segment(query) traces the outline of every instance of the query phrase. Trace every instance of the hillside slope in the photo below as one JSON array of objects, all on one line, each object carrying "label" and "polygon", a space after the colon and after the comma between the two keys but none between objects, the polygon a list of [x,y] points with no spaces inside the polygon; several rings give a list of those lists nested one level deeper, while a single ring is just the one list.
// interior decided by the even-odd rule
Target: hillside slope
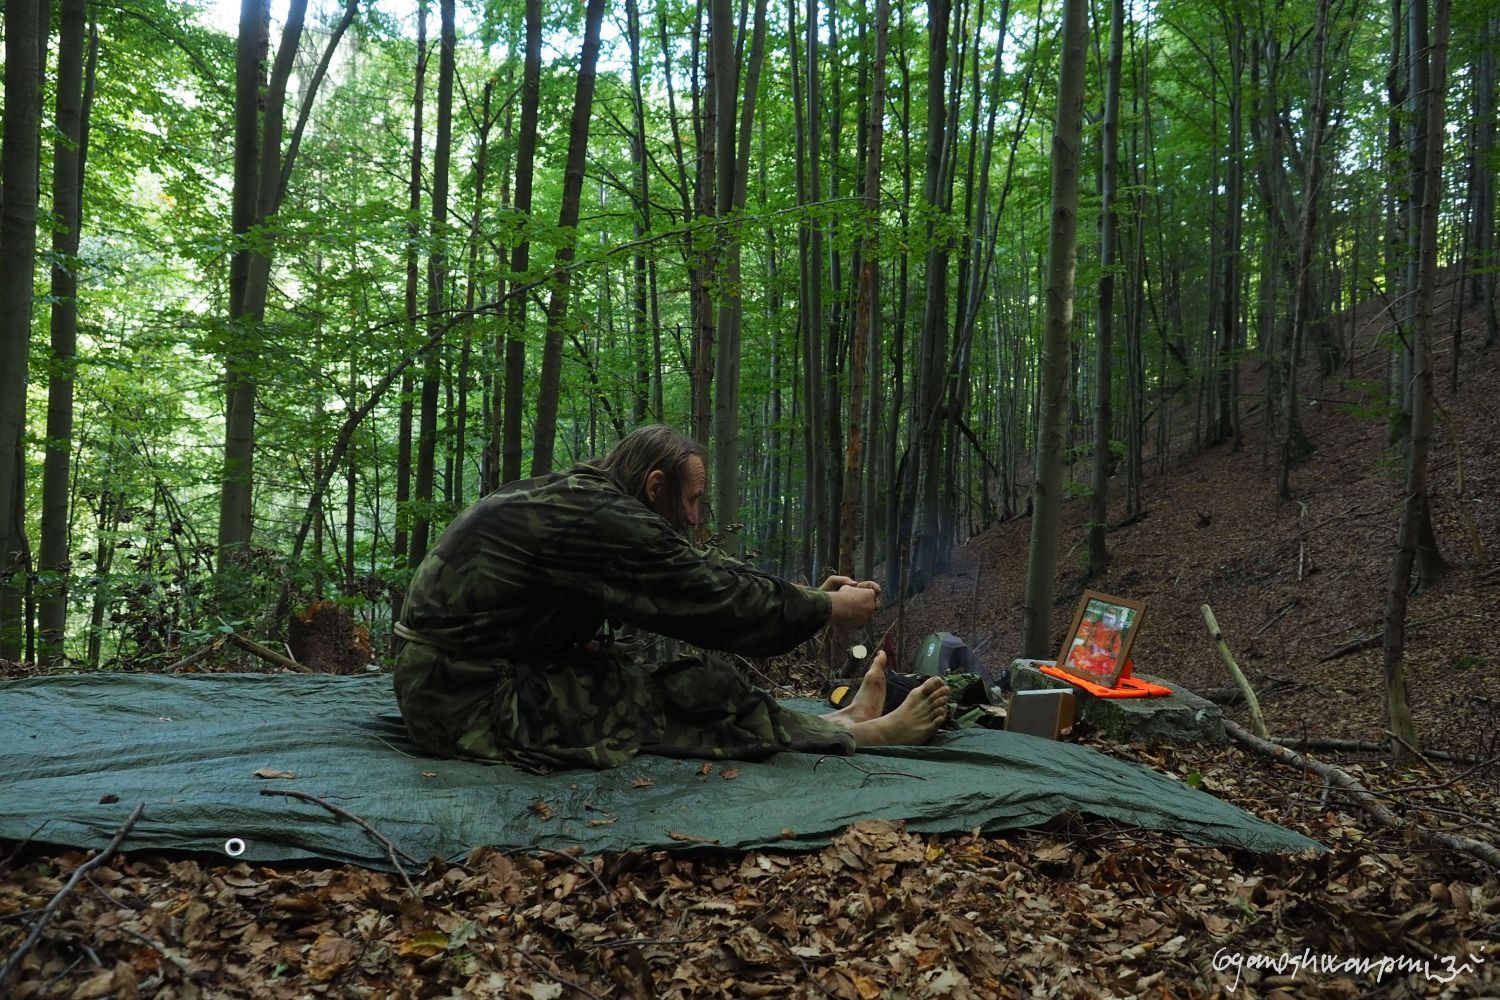
[{"label": "hillside slope", "polygon": [[[1236,454],[1226,444],[1177,462],[1164,474],[1148,475],[1143,488],[1144,518],[1109,532],[1110,568],[1095,581],[1084,581],[1086,499],[1074,499],[1065,506],[1053,630],[1058,646],[1084,586],[1145,601],[1147,613],[1132,656],[1139,669],[1198,689],[1231,683],[1204,627],[1199,606],[1208,602],[1247,673],[1304,685],[1268,699],[1266,721],[1274,733],[1382,740],[1385,729],[1380,641],[1328,661],[1323,658],[1353,640],[1379,633],[1396,541],[1403,472],[1400,453],[1388,446],[1378,390],[1386,374],[1382,305],[1372,301],[1356,311],[1355,381],[1339,376],[1319,382],[1314,364],[1302,372],[1304,427],[1317,450],[1291,477],[1296,501],[1280,504],[1275,495],[1275,448],[1268,463],[1263,453],[1266,428],[1255,361],[1245,364],[1244,448]],[[1439,290],[1434,358],[1439,412],[1434,432],[1431,466],[1434,521],[1449,574],[1410,602],[1407,669],[1417,731],[1425,744],[1459,750],[1488,749],[1500,703],[1500,654],[1490,635],[1500,620],[1500,575],[1494,568],[1500,534],[1500,458],[1494,444],[1500,434],[1500,350],[1476,352],[1484,334],[1475,308],[1464,309],[1464,343],[1457,393],[1449,389],[1454,285]],[[960,547],[948,572],[905,608],[907,648],[931,631],[951,630],[981,645],[983,658],[999,667],[1018,654],[1030,520],[1023,517],[993,527]],[[1123,475],[1111,480],[1111,525],[1124,520]],[[1475,550],[1477,536],[1492,562],[1486,567]]]}]

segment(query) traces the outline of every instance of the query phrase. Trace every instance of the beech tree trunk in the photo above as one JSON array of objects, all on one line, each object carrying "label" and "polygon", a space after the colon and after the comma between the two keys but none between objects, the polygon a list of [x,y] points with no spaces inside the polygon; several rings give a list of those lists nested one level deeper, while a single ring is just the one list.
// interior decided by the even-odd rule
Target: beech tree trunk
[{"label": "beech tree trunk", "polygon": [[51,666],[63,661],[69,587],[69,472],[73,432],[73,378],[76,361],[78,252],[88,124],[98,47],[98,34],[93,34],[84,70],[86,0],[63,0],[60,19],[56,123],[57,133],[53,154],[53,210],[56,221],[53,237],[51,340],[52,352],[45,451],[39,567],[46,584],[39,607],[40,658]]},{"label": "beech tree trunk", "polygon": [[1047,269],[1046,326],[1041,372],[1040,427],[1034,503],[1023,614],[1023,656],[1040,659],[1050,656],[1050,616],[1054,592],[1068,408],[1068,387],[1076,257],[1079,146],[1081,141],[1082,102],[1088,32],[1086,0],[1064,0],[1062,49],[1056,124],[1052,147],[1051,220]]},{"label": "beech tree trunk", "polygon": [[[838,566],[840,573],[855,575],[854,557],[861,530],[873,531],[874,510],[866,510],[861,518],[861,485],[865,452],[863,438],[865,421],[863,411],[869,401],[865,398],[863,381],[872,344],[879,352],[878,269],[877,226],[880,202],[880,179],[886,87],[886,64],[890,0],[877,0],[873,76],[873,95],[869,108],[868,139],[863,190],[863,232],[861,238],[859,287],[851,347],[848,426],[848,442],[845,459]],[[869,412],[871,420],[879,416],[873,408]]]},{"label": "beech tree trunk", "polygon": [[[1411,333],[1415,371],[1412,392],[1411,431],[1407,443],[1405,497],[1398,532],[1398,545],[1388,588],[1383,637],[1383,657],[1389,730],[1392,734],[1392,753],[1402,761],[1418,743],[1408,703],[1404,668],[1405,626],[1410,580],[1420,541],[1420,527],[1427,500],[1428,458],[1432,416],[1432,377],[1429,346],[1433,332],[1433,304],[1437,267],[1437,221],[1442,188],[1441,172],[1449,15],[1449,0],[1434,0],[1434,24],[1428,79],[1430,90],[1418,128],[1424,132],[1425,146],[1421,175],[1421,201],[1415,321]],[[1412,52],[1426,64],[1430,56],[1414,46]],[[1414,21],[1413,40],[1426,34]],[[1424,8],[1426,0],[1414,0]]]},{"label": "beech tree trunk", "polygon": [[[448,182],[451,147],[455,33],[455,0],[440,0],[441,21],[436,144],[433,165],[430,235],[431,243],[427,271],[426,326],[430,338],[444,327],[442,312],[447,281],[446,237]],[[415,489],[416,505],[411,543],[410,566],[418,566],[428,550],[434,504],[434,485],[436,466],[438,392],[440,385],[441,346],[427,353],[422,386],[419,441]]]},{"label": "beech tree trunk", "polygon": [[0,658],[20,660],[27,628],[22,598],[28,548],[24,529],[26,396],[36,242],[37,178],[41,100],[41,68],[38,49],[45,29],[41,21],[42,4],[36,0],[9,0],[4,7],[5,62],[3,136],[0,140],[0,180],[3,184],[3,199],[0,203]]},{"label": "beech tree trunk", "polygon": [[1092,472],[1089,525],[1089,577],[1095,577],[1103,573],[1109,558],[1106,542],[1108,503],[1108,483],[1112,464],[1110,448],[1112,429],[1111,391],[1113,361],[1113,316],[1116,257],[1116,216],[1114,204],[1118,178],[1118,126],[1121,66],[1123,55],[1124,13],[1123,0],[1111,0],[1111,23],[1102,138],[1102,167],[1100,239],[1100,276],[1096,328],[1094,454]]},{"label": "beech tree trunk", "polygon": [[[501,483],[519,480],[522,466],[522,422],[525,394],[525,344],[527,295],[516,290],[525,283],[529,264],[530,239],[528,229],[524,228],[512,255],[511,266],[512,278],[507,320],[508,337],[506,346],[502,462]],[[540,87],[542,25],[541,0],[526,0],[525,15],[526,32],[515,190],[515,213],[525,227],[530,222],[535,155],[537,146]]]},{"label": "beech tree trunk", "polygon": [[554,279],[546,313],[547,325],[541,370],[531,473],[534,477],[552,470],[553,464],[561,370],[563,327],[566,316],[570,284],[570,265],[575,255],[574,231],[578,220],[599,49],[604,0],[589,0],[585,15],[585,33],[570,129],[559,224],[564,241],[556,253]]}]

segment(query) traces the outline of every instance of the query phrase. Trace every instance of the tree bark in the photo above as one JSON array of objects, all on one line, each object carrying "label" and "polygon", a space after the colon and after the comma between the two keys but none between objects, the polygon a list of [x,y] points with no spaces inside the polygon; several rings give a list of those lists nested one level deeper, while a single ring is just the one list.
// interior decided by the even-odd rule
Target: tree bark
[{"label": "tree bark", "polygon": [[1110,447],[1112,427],[1111,392],[1113,352],[1113,305],[1116,258],[1116,216],[1114,204],[1118,178],[1118,125],[1121,67],[1123,55],[1124,13],[1123,0],[1112,0],[1111,24],[1102,137],[1102,175],[1100,237],[1100,276],[1096,328],[1094,449],[1088,534],[1089,548],[1089,577],[1096,577],[1103,573],[1109,558],[1105,538],[1108,516],[1108,485],[1112,463]]},{"label": "tree bark", "polygon": [[[428,62],[427,39],[427,5],[425,0],[419,6],[412,122],[412,142],[409,160],[407,241],[404,298],[406,337],[409,345],[416,337],[419,260],[420,213],[422,188],[423,118],[426,67]],[[406,368],[402,373],[398,420],[398,428],[393,563],[398,570],[413,565],[409,526],[412,522],[410,507],[411,496],[414,406],[413,401],[414,382],[410,370]],[[404,587],[392,588],[392,621],[399,621],[404,600]]]},{"label": "tree bark", "polygon": [[57,134],[53,156],[53,210],[57,226],[53,234],[51,342],[52,351],[45,450],[39,570],[51,578],[39,607],[40,652],[43,663],[53,665],[63,662],[69,586],[69,472],[73,431],[73,380],[76,361],[78,248],[81,226],[88,125],[98,48],[97,31],[92,37],[84,70],[86,0],[63,0],[60,21],[56,120]]},{"label": "tree bark", "polygon": [[[873,531],[873,511],[867,510],[863,519],[860,510],[862,466],[865,460],[863,441],[864,420],[862,411],[868,404],[863,383],[872,344],[878,353],[880,324],[878,301],[879,261],[877,226],[880,208],[880,185],[890,0],[877,0],[872,95],[869,107],[868,137],[864,181],[859,286],[851,348],[848,421],[838,565],[841,574],[855,576],[854,556],[861,530]],[[872,421],[877,415],[873,408],[868,411]]]},{"label": "tree bark", "polygon": [[4,6],[5,62],[3,136],[0,140],[0,181],[5,195],[0,203],[0,658],[20,660],[26,626],[20,577],[25,576],[25,458],[26,395],[36,243],[37,169],[40,144],[41,70],[38,48],[45,31],[40,15],[42,6],[37,0],[12,0]]},{"label": "tree bark", "polygon": [[585,15],[585,33],[571,122],[559,223],[563,241],[556,254],[556,268],[546,314],[547,324],[541,371],[531,473],[534,477],[552,470],[560,383],[563,327],[567,310],[570,280],[568,266],[575,257],[575,238],[573,233],[578,221],[596,73],[604,0],[589,0]]},{"label": "tree bark", "polygon": [[1046,659],[1050,651],[1050,615],[1054,593],[1065,439],[1067,435],[1068,387],[1076,257],[1079,146],[1081,141],[1082,103],[1088,29],[1086,0],[1064,0],[1063,15],[1064,26],[1055,135],[1052,144],[1052,178],[1046,324],[1041,375],[1040,427],[1032,525],[1023,615],[1023,656]]},{"label": "tree bark", "polygon": [[537,143],[540,88],[542,24],[541,0],[526,0],[525,16],[526,32],[515,190],[515,212],[522,226],[521,235],[512,254],[512,296],[509,303],[505,375],[502,483],[520,479],[522,463],[522,421],[525,398],[525,358],[527,299],[526,294],[515,294],[515,290],[526,283],[529,266],[531,208],[535,155]]},{"label": "tree bark", "polygon": [[[455,33],[455,0],[440,0],[440,59],[438,89],[437,132],[433,166],[426,307],[428,336],[440,327],[448,270],[446,248],[448,181],[451,147]],[[422,386],[415,496],[417,507],[413,520],[410,565],[414,567],[420,564],[428,549],[434,505],[434,485],[436,461],[440,347],[427,354]]]},{"label": "tree bark", "polygon": [[[1433,330],[1433,302],[1437,268],[1437,221],[1442,188],[1441,172],[1449,15],[1449,0],[1434,0],[1434,27],[1430,57],[1430,98],[1418,127],[1425,137],[1421,176],[1421,201],[1415,319],[1411,332],[1414,379],[1412,390],[1411,431],[1407,442],[1405,496],[1398,532],[1398,545],[1388,588],[1384,622],[1383,659],[1389,728],[1393,735],[1392,751],[1398,761],[1406,758],[1418,742],[1408,703],[1404,667],[1405,623],[1411,574],[1418,553],[1420,525],[1427,497],[1428,457],[1432,416],[1432,379],[1429,344]],[[1414,46],[1412,50],[1425,64],[1429,57]],[[1411,38],[1418,39],[1426,32],[1414,29]]]}]

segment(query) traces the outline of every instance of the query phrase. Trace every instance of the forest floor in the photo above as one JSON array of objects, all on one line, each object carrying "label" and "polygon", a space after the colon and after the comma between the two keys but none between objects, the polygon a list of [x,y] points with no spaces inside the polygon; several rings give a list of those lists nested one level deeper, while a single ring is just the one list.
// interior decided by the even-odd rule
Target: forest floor
[{"label": "forest floor", "polygon": [[[1167,772],[1331,848],[1315,859],[1249,855],[1092,818],[1069,815],[1043,829],[922,836],[887,821],[856,823],[821,851],[641,851],[579,859],[477,850],[463,866],[435,862],[415,877],[415,895],[392,876],[351,867],[260,866],[126,853],[91,871],[66,898],[9,986],[16,997],[250,996],[783,997],[1500,997],[1500,882],[1495,871],[1465,853],[1434,847],[1416,831],[1446,829],[1500,843],[1500,653],[1491,640],[1500,616],[1500,576],[1477,548],[1500,539],[1499,350],[1473,354],[1483,333],[1469,308],[1458,390],[1448,388],[1451,335],[1434,347],[1441,414],[1433,437],[1433,511],[1449,573],[1411,601],[1406,669],[1420,746],[1476,756],[1473,762],[1428,761],[1398,769],[1383,752],[1310,752],[1345,768],[1399,815],[1403,829],[1386,829],[1318,778],[1236,748],[1123,744],[1081,734],[1095,749]],[[1254,389],[1260,377],[1246,364],[1245,448],[1217,447],[1146,478],[1143,517],[1110,533],[1111,570],[1089,586],[1145,601],[1147,618],[1132,657],[1143,671],[1198,690],[1229,683],[1198,611],[1206,601],[1257,688],[1273,735],[1385,741],[1382,663],[1379,636],[1401,497],[1400,466],[1377,408],[1384,369],[1375,303],[1355,315],[1358,382],[1306,372],[1304,422],[1316,451],[1291,477],[1296,502],[1278,503]],[[993,527],[958,550],[949,572],[904,609],[907,636],[947,629],[971,639],[994,666],[1019,650],[1020,605],[1030,525],[1025,517]],[[0,860],[0,957],[20,945],[29,923],[89,854],[21,845]],[[1054,624],[1059,635],[1082,589],[1084,500],[1068,503]],[[1439,330],[1452,329],[1452,286],[1439,298]],[[1284,954],[1307,966],[1251,967]]]}]

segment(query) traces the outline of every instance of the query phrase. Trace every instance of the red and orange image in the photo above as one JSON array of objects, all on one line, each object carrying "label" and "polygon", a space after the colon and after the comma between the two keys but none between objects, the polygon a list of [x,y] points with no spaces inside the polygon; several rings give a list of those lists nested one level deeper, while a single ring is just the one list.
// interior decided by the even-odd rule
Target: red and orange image
[{"label": "red and orange image", "polygon": [[1092,675],[1109,678],[1114,675],[1123,637],[1133,625],[1136,609],[1090,599],[1080,622],[1068,658],[1068,665],[1074,669]]}]

